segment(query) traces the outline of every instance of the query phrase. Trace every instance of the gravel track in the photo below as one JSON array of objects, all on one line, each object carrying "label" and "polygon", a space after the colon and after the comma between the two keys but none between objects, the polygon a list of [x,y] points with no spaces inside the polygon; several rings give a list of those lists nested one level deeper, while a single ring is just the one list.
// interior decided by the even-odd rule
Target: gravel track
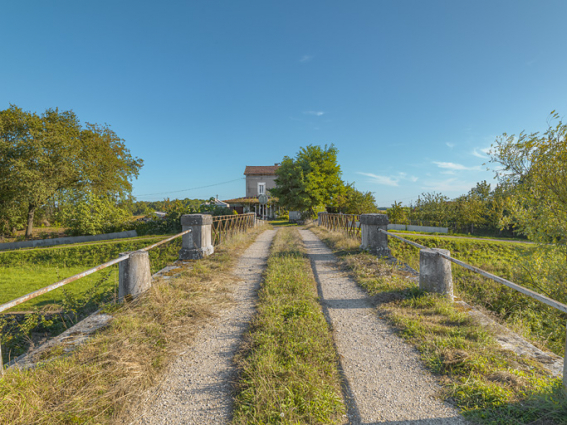
[{"label": "gravel track", "polygon": [[440,386],[422,364],[418,352],[396,335],[392,327],[379,317],[368,296],[353,280],[338,271],[337,259],[318,237],[308,230],[299,230],[307,250],[318,285],[323,310],[333,330],[335,343],[339,354],[348,411],[348,423],[355,425],[390,424],[434,425],[467,424],[455,408],[435,398]]},{"label": "gravel track", "polygon": [[231,392],[236,370],[232,360],[240,345],[243,334],[247,328],[254,312],[256,296],[269,253],[269,249],[276,231],[267,230],[249,247],[239,259],[234,274],[244,281],[237,284],[233,294],[235,302],[235,307],[220,312],[218,317],[212,324],[205,326],[184,354],[175,360],[167,372],[160,390],[138,420],[133,423],[146,425],[179,424],[228,424],[231,419],[232,401]]}]

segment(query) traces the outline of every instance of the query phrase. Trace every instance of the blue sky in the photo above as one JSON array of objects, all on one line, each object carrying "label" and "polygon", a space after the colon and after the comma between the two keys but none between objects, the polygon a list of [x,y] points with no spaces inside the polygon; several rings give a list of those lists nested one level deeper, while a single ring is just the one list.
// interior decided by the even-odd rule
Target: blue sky
[{"label": "blue sky", "polygon": [[[478,180],[492,180],[493,173],[485,170],[485,151],[499,134],[544,130],[551,110],[567,115],[567,34],[564,23],[567,12],[567,1],[245,1],[23,1],[4,2],[0,11],[0,109],[15,104],[26,110],[41,112],[50,107],[75,111],[83,122],[107,123],[145,163],[132,192],[141,200],[157,200],[166,197],[207,198],[218,194],[221,199],[244,196],[243,172],[246,165],[270,165],[310,144],[336,144],[344,179],[361,190],[374,192],[379,206],[389,206],[395,199],[407,203],[423,192],[438,191],[452,197],[468,191]],[[222,185],[180,192],[218,183]]]}]

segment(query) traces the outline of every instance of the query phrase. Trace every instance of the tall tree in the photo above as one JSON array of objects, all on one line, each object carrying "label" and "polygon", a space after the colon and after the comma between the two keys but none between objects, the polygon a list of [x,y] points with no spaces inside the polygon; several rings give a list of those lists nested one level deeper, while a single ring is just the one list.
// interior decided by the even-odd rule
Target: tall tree
[{"label": "tall tree", "polygon": [[290,210],[300,211],[310,215],[314,214],[316,209],[328,205],[332,205],[346,189],[341,179],[341,171],[337,159],[338,150],[332,145],[323,147],[310,145],[306,147],[302,147],[294,159],[286,156],[283,160],[281,166],[276,172],[276,187],[270,191],[271,195],[277,197],[280,205]]},{"label": "tall tree", "polygon": [[504,134],[496,140],[491,152],[491,162],[501,165],[496,173],[502,183],[512,188],[509,200],[510,215],[508,220],[513,220],[518,228],[530,239],[543,244],[554,244],[567,247],[567,125],[560,120],[558,115],[552,112],[551,119],[557,121],[555,125],[550,124],[546,132],[542,134],[536,133],[528,134],[523,132],[518,136]]},{"label": "tall tree", "polygon": [[108,127],[87,123],[85,128],[81,127],[78,117],[71,111],[60,112],[56,109],[48,109],[41,115],[25,111],[12,104],[8,109],[0,111],[0,201],[11,201],[27,208],[27,220],[26,237],[31,236],[34,216],[37,209],[44,205],[58,192],[69,190],[89,190],[98,195],[105,196],[118,200],[131,191],[131,179],[137,176],[143,162],[139,159],[133,158],[121,139]]}]

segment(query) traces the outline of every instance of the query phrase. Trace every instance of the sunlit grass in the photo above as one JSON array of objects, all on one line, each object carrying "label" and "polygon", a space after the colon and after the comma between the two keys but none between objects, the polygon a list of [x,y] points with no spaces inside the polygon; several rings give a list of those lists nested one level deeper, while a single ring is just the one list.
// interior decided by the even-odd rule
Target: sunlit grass
[{"label": "sunlit grass", "polygon": [[259,294],[258,312],[252,323],[250,334],[237,362],[240,368],[240,376],[234,410],[234,424],[325,424],[342,423],[344,411],[338,372],[338,359],[328,327],[318,302],[316,286],[309,262],[304,256],[304,250],[298,232],[290,227],[280,230],[272,248],[264,281]]}]

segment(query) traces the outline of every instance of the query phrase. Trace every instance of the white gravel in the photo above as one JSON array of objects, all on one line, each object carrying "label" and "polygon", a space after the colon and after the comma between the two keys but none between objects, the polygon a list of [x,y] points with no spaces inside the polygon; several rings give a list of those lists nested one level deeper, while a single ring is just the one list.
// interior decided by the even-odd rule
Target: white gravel
[{"label": "white gravel", "polygon": [[337,271],[337,259],[327,247],[309,230],[299,230],[305,243],[319,287],[321,302],[327,318],[331,324],[345,382],[349,424],[411,424],[415,425],[444,424],[467,424],[456,409],[435,397],[441,387],[422,364],[418,352],[395,334],[391,326],[378,316],[368,297],[352,279]]},{"label": "white gravel", "polygon": [[239,259],[235,274],[243,280],[234,290],[235,307],[221,312],[214,323],[205,327],[183,355],[176,359],[166,374],[160,391],[138,419],[133,423],[146,425],[179,424],[228,424],[231,418],[232,402],[231,393],[232,385],[235,375],[235,369],[232,359],[238,348],[243,334],[247,328],[254,312],[256,295],[269,252],[269,248],[276,231],[267,230],[249,247]]}]

